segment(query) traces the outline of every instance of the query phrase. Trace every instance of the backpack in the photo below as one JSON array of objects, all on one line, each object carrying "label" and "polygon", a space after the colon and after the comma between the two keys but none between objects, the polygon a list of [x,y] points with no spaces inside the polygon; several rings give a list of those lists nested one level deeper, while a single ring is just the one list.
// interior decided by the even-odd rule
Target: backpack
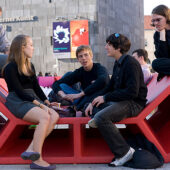
[{"label": "backpack", "polygon": [[145,136],[141,134],[137,134],[137,135],[131,137],[127,139],[127,143],[132,147],[135,149],[134,156],[133,154],[133,159],[125,163],[123,166],[128,167],[139,169],[152,169],[157,168],[162,166],[164,162],[164,160],[162,156],[154,144],[149,141]]}]

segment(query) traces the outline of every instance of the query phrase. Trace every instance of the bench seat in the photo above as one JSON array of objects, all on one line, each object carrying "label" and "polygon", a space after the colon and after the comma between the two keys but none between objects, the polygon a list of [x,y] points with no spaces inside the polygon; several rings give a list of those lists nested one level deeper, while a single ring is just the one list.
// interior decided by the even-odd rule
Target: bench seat
[{"label": "bench seat", "polygon": [[[107,163],[111,161],[114,156],[111,152],[108,146],[102,137],[97,129],[89,128],[87,123],[90,119],[87,117],[68,117],[66,118],[61,118],[50,136],[46,140],[44,144],[43,151],[44,159],[52,163]],[[157,77],[157,74],[154,74],[153,78],[148,85],[148,94],[147,96],[148,102],[146,106],[140,114],[137,117],[129,118],[116,123],[125,125],[126,128],[121,128],[120,130],[122,134],[126,136],[129,133],[140,133],[144,134],[147,139],[154,143],[164,158],[165,162],[170,162],[170,90],[170,77],[165,77],[159,82],[156,81]],[[21,164],[30,163],[30,161],[21,159],[20,154],[26,149],[30,142],[34,131],[34,127],[30,126],[32,124],[25,121],[21,120],[17,118],[8,110],[4,104],[3,98],[8,94],[3,84],[0,83],[0,115],[1,119],[0,130],[0,164]]]}]

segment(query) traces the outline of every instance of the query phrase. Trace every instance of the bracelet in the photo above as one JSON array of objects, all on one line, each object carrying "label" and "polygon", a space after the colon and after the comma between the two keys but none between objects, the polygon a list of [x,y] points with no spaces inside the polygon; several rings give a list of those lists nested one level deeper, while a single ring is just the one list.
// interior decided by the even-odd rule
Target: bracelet
[{"label": "bracelet", "polygon": [[39,103],[38,105],[40,108],[41,104],[41,103]]},{"label": "bracelet", "polygon": [[46,106],[48,106],[48,104],[46,103],[43,104]]}]

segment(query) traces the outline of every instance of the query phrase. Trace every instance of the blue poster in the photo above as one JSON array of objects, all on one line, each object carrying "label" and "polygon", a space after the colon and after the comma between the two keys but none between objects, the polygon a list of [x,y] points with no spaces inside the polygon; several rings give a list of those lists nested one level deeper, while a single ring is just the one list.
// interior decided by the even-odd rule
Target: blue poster
[{"label": "blue poster", "polygon": [[70,22],[66,21],[67,22],[54,22],[53,25],[53,49],[54,53],[70,53]]}]

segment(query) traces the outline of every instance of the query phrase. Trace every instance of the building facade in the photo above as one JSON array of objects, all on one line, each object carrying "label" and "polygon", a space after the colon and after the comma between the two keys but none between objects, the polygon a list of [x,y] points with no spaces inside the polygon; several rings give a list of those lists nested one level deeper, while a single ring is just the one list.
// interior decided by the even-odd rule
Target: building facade
[{"label": "building facade", "polygon": [[53,53],[52,36],[53,36],[52,23],[58,21],[67,21],[76,20],[87,19],[89,23],[89,39],[94,55],[94,61],[99,62],[106,66],[111,74],[112,72],[112,68],[114,63],[113,59],[108,58],[104,49],[106,37],[112,33],[117,32],[124,34],[130,39],[132,44],[130,52],[138,48],[144,48],[144,19],[143,0],[14,0],[1,0],[1,5],[3,9],[3,15],[1,19],[1,24],[6,25],[7,32],[7,36],[10,41],[18,34],[25,34],[30,35],[33,39],[35,49],[34,54],[32,61],[36,68],[37,72],[42,71],[43,73],[48,72],[57,72],[58,75],[62,75],[66,72],[74,69],[80,66],[76,59],[57,59]]}]

